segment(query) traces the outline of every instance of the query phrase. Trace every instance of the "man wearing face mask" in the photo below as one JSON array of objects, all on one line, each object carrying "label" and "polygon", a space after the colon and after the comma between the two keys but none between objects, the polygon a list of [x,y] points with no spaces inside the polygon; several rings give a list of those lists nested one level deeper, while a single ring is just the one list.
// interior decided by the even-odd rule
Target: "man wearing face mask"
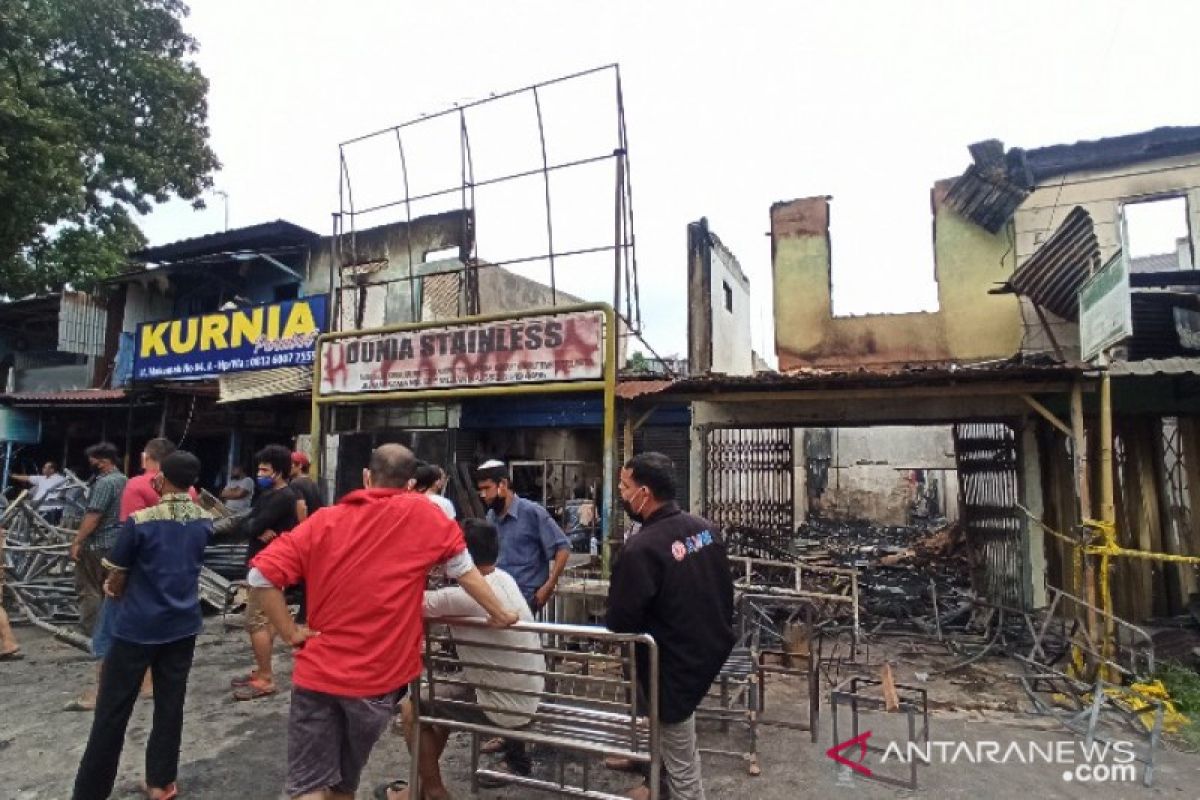
[{"label": "man wearing face mask", "polygon": [[535,615],[552,597],[559,578],[566,566],[570,555],[570,544],[565,534],[544,508],[515,494],[511,487],[507,465],[498,460],[488,460],[476,470],[476,482],[479,495],[487,511],[487,520],[495,525],[499,532],[500,552],[496,567],[513,577]]},{"label": "man wearing face mask", "polygon": [[[258,467],[256,480],[257,492],[250,512],[241,527],[248,534],[247,565],[274,540],[292,529],[306,517],[304,503],[287,484],[292,462],[292,450],[281,445],[269,445],[254,455]],[[278,690],[273,677],[272,650],[275,633],[258,601],[258,596],[251,592],[245,611],[245,625],[250,638],[256,666],[249,674],[232,680],[236,700],[250,700],[276,694]]]},{"label": "man wearing face mask", "polygon": [[[675,501],[676,491],[672,463],[664,454],[649,452],[633,457],[621,471],[619,489],[623,506],[630,518],[643,524],[639,532],[627,541],[613,569],[608,597],[607,628],[620,633],[650,633],[657,643],[660,667],[658,684],[662,760],[669,797],[678,800],[700,800],[704,798],[696,740],[694,713],[733,648],[733,581],[723,539],[714,524],[680,510]],[[649,674],[648,653],[638,649],[638,679],[644,682]],[[632,798],[649,798],[649,787],[642,785],[630,792]],[[643,683],[643,695],[649,697],[649,688]]]}]

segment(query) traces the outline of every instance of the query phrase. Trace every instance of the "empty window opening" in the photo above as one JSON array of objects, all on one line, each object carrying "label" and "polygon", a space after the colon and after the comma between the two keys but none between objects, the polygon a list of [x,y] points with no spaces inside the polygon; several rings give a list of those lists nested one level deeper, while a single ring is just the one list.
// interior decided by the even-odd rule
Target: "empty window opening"
[{"label": "empty window opening", "polygon": [[1129,256],[1132,272],[1157,272],[1192,269],[1194,262],[1191,246],[1188,219],[1188,205],[1185,197],[1168,197],[1146,201],[1126,203],[1122,209],[1123,222],[1122,245]]},{"label": "empty window opening", "polygon": [[733,311],[733,294],[732,289],[727,282],[723,281],[722,283],[724,298],[724,303],[726,311],[732,313]]},{"label": "empty window opening", "polygon": [[424,255],[424,263],[458,259],[460,255],[460,247],[456,246],[434,250],[426,251]]}]

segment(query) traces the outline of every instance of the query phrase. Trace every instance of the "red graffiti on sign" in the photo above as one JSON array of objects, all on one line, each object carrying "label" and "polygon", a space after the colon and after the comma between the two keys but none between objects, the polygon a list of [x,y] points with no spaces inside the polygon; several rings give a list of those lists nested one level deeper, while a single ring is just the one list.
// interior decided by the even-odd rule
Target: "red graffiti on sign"
[{"label": "red graffiti on sign", "polygon": [[598,312],[573,312],[500,322],[468,324],[386,334],[367,334],[327,343],[322,363],[333,368],[322,381],[321,391],[325,393],[354,393],[556,381],[598,379],[603,372],[603,316]]}]

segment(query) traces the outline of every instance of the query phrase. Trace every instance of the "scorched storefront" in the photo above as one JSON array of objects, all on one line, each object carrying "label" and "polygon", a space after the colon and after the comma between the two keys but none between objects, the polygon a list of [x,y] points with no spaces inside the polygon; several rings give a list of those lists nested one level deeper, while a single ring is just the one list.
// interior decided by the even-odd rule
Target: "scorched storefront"
[{"label": "scorched storefront", "polygon": [[[320,336],[314,378],[312,429],[325,491],[337,497],[358,486],[371,449],[384,441],[405,443],[423,460],[441,465],[452,478],[447,491],[462,515],[483,515],[473,488],[472,471],[482,461],[497,457],[511,466],[515,491],[545,505],[570,534],[575,523],[574,512],[580,502],[610,510],[613,496],[616,361],[616,314],[605,304],[584,304],[543,310],[485,316],[447,322],[407,324],[372,330],[333,333]],[[608,513],[600,515],[603,532],[610,530]]]}]

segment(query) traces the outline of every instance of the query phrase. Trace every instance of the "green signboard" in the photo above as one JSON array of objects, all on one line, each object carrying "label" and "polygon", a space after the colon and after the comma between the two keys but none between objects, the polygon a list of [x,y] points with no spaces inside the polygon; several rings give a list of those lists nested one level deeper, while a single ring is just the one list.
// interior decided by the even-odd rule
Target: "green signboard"
[{"label": "green signboard", "polygon": [[1079,294],[1080,318],[1080,342],[1082,358],[1086,361],[1094,359],[1107,349],[1133,335],[1129,265],[1122,251],[1118,252],[1081,287]]}]

